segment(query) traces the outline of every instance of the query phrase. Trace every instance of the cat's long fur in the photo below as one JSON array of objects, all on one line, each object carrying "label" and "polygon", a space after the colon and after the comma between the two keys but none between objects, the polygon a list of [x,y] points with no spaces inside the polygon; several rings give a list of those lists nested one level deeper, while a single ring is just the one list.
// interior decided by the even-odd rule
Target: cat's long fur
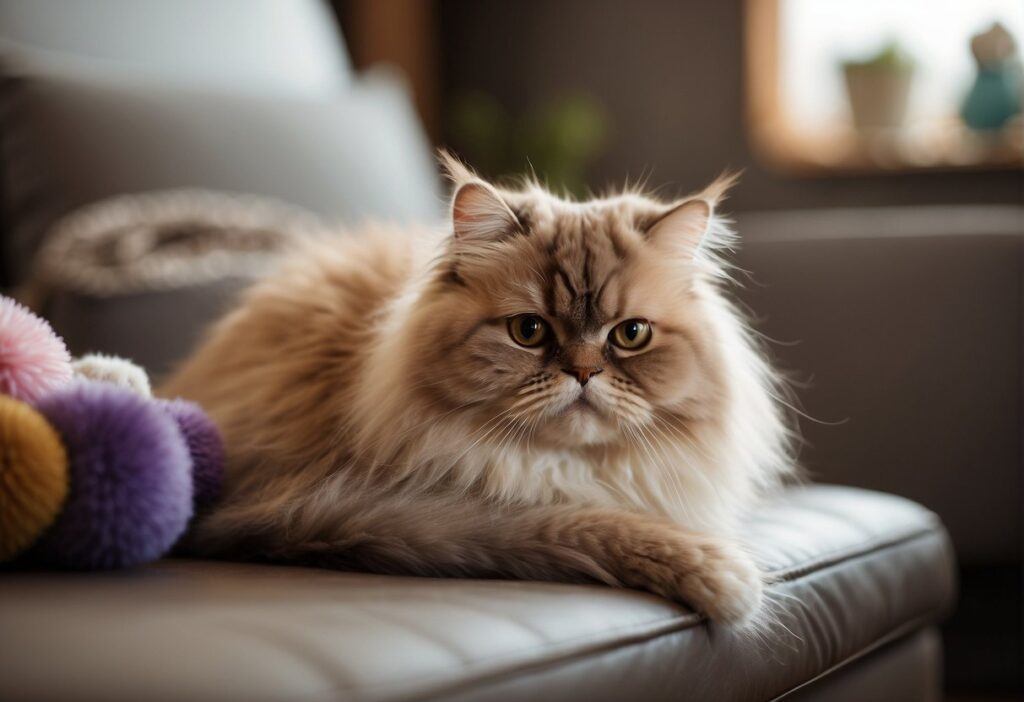
[{"label": "cat's long fur", "polygon": [[[307,245],[270,278],[252,288],[161,392],[200,401],[224,433],[229,460],[226,498],[195,527],[190,545],[202,554],[294,560],[385,572],[599,581],[659,592],[724,620],[749,620],[761,601],[761,576],[734,539],[738,516],[791,470],[788,435],[775,395],[780,384],[722,289],[728,280],[717,254],[731,243],[732,233],[712,212],[725,189],[723,182],[690,199],[668,205],[633,192],[584,203],[565,202],[531,182],[517,190],[497,190],[448,158],[454,188],[452,232],[373,226],[346,238]],[[521,348],[509,338],[505,320],[522,313],[538,313],[549,322],[551,341],[540,349]],[[650,347],[634,354],[610,347],[607,330],[625,318],[648,319],[654,331]],[[582,364],[603,370],[584,386],[561,369]]]}]

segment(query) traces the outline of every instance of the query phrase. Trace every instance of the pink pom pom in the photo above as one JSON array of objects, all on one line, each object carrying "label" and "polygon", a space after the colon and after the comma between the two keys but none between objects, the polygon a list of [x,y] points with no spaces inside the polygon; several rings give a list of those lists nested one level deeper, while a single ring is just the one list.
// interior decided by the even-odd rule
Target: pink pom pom
[{"label": "pink pom pom", "polygon": [[72,377],[71,357],[63,341],[57,336],[48,323],[11,298],[0,296],[0,392],[29,403],[34,403],[53,390],[70,381]]}]

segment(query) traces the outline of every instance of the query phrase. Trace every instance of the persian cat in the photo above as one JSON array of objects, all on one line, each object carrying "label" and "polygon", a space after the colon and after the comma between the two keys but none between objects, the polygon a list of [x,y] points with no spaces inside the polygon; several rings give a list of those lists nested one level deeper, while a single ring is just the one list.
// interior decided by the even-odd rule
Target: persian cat
[{"label": "persian cat", "polygon": [[189,547],[200,555],[281,560],[390,573],[593,582],[643,589],[683,602],[720,621],[750,622],[762,600],[762,576],[741,545],[740,519],[753,501],[790,472],[789,431],[778,399],[779,381],[723,290],[729,281],[720,254],[734,236],[714,211],[728,184],[722,180],[698,195],[667,204],[633,191],[587,202],[566,201],[530,180],[517,189],[501,189],[481,179],[456,160],[442,155],[454,185],[449,226],[442,231],[376,226],[337,240],[307,244],[273,275],[251,288],[161,391],[202,403],[224,433],[228,457],[226,496],[194,529]]}]

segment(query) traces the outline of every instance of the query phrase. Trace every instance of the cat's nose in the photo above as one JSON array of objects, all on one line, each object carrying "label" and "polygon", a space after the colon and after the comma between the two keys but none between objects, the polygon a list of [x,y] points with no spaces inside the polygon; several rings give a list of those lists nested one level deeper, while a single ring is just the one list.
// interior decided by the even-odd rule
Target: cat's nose
[{"label": "cat's nose", "polygon": [[576,378],[581,386],[585,385],[591,377],[600,373],[603,372],[603,368],[595,367],[570,367],[561,369],[566,373]]}]

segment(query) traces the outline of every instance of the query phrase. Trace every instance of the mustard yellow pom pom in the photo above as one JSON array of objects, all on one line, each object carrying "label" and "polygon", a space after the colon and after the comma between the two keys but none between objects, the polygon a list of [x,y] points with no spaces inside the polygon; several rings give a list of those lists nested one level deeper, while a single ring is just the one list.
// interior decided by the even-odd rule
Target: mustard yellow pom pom
[{"label": "mustard yellow pom pom", "polygon": [[58,434],[42,416],[27,404],[9,397],[0,395],[0,562],[10,560],[33,544],[54,521],[66,497],[68,488],[68,463],[66,453]]}]

